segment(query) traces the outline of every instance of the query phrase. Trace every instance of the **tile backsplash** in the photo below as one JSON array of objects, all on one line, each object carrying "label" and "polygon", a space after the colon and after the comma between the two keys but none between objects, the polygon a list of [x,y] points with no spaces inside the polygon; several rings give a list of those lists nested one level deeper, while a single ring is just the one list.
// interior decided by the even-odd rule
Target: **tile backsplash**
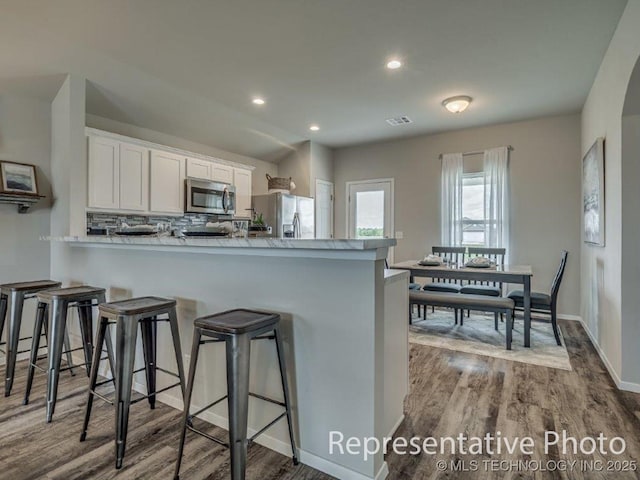
[{"label": "tile backsplash", "polygon": [[182,217],[155,215],[150,216],[142,215],[127,215],[115,213],[87,212],[87,229],[93,228],[95,229],[109,227],[119,227],[123,222],[131,226],[144,225],[171,224],[173,228],[178,228],[190,226],[205,226],[207,222],[216,222],[220,219],[217,215],[195,214],[186,214]]}]

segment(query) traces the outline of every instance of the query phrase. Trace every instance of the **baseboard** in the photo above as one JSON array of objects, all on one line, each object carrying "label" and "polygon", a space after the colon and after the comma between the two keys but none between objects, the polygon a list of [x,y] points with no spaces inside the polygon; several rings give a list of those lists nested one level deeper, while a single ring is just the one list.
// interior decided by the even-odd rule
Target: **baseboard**
[{"label": "baseboard", "polygon": [[405,418],[405,414],[402,414],[395,424],[393,426],[390,432],[389,431],[386,437],[389,438],[393,437],[395,433],[398,429]]},{"label": "baseboard", "polygon": [[384,462],[374,477],[370,477],[361,473],[351,470],[347,468],[328,461],[325,459],[300,449],[300,461],[304,464],[316,469],[341,480],[373,480],[385,480],[389,474],[388,463]]},{"label": "baseboard", "polygon": [[568,314],[558,314],[557,317],[560,320],[577,321],[582,322],[582,317],[578,315]]},{"label": "baseboard", "polygon": [[622,381],[609,360],[605,353],[602,349],[584,320],[580,319],[580,321],[590,340],[607,370],[610,376],[619,390],[627,391],[635,393],[640,393],[640,384],[630,382]]}]

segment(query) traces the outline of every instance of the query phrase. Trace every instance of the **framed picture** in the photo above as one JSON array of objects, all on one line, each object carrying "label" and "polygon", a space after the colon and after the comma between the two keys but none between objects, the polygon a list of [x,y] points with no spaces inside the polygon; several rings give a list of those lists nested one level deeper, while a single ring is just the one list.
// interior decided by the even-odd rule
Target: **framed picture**
[{"label": "framed picture", "polygon": [[38,195],[38,191],[36,177],[36,169],[34,165],[24,164],[5,161],[0,161],[0,192],[5,193],[33,195]]},{"label": "framed picture", "polygon": [[604,138],[598,138],[583,159],[583,176],[582,180],[583,208],[584,242],[600,246],[605,246],[605,208],[604,175]]}]

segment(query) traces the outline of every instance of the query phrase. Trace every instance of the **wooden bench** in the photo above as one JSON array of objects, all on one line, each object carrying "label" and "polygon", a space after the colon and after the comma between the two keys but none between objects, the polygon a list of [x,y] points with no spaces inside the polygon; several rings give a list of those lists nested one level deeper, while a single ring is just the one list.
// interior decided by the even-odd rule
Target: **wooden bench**
[{"label": "wooden bench", "polygon": [[[506,318],[506,349],[511,351],[512,335],[512,325],[513,319],[512,315],[515,304],[510,298],[498,297],[493,297],[480,295],[426,291],[409,291],[410,305],[416,304],[419,305],[437,307],[446,307],[458,310],[475,310],[487,312],[492,312],[496,314],[496,331],[498,328],[498,314],[504,314]],[[464,323],[461,318],[461,325]]]}]

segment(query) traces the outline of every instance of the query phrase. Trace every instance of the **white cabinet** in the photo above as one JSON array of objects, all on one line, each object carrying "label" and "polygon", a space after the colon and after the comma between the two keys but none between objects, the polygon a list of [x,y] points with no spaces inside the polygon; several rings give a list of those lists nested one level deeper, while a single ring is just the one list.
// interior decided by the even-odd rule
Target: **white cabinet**
[{"label": "white cabinet", "polygon": [[186,176],[188,177],[201,179],[206,180],[211,180],[213,175],[213,165],[214,165],[211,161],[199,159],[191,158],[186,158]]},{"label": "white cabinet", "polygon": [[236,210],[235,217],[251,217],[251,204],[252,182],[252,171],[239,168],[233,168],[233,181],[236,191]]},{"label": "white cabinet", "polygon": [[147,211],[149,206],[149,149],[135,145],[125,143],[121,143],[119,151],[119,208],[124,210]]},{"label": "white cabinet", "polygon": [[150,203],[149,210],[155,213],[161,213],[182,214],[184,211],[184,196],[185,164],[186,162],[185,157],[171,153],[154,150],[151,153],[150,178]]},{"label": "white cabinet", "polygon": [[89,197],[88,206],[92,208],[116,210],[148,211],[149,150],[143,147],[110,139],[93,136],[89,138],[89,155],[88,172],[89,176],[88,191]]},{"label": "white cabinet", "polygon": [[234,180],[234,168],[227,165],[212,163],[212,171],[211,180],[228,184],[233,184]]},{"label": "white cabinet", "polygon": [[96,137],[89,137],[88,189],[89,198],[88,201],[88,206],[94,208],[115,209],[119,209],[119,167],[120,143],[116,141],[104,138]]}]

